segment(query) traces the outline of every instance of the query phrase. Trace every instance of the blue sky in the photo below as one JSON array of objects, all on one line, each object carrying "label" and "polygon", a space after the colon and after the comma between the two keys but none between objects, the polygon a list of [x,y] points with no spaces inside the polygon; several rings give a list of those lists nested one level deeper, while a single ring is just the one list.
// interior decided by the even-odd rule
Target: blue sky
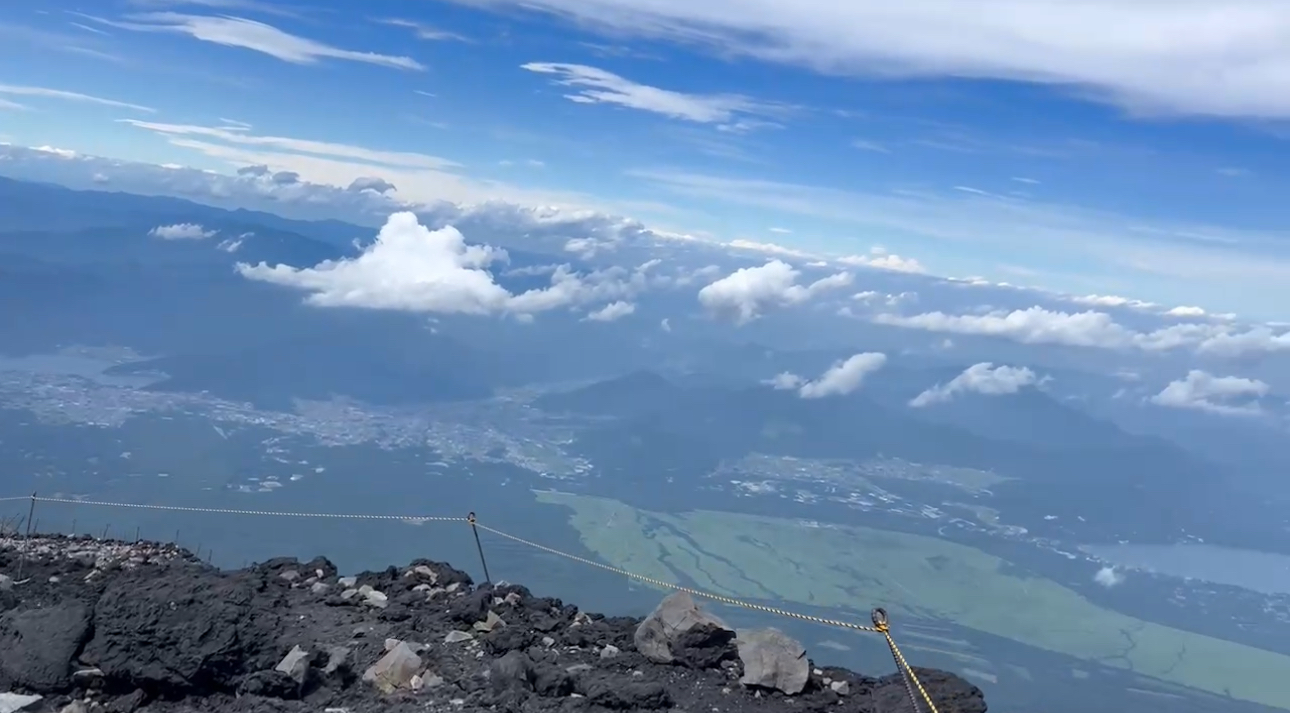
[{"label": "blue sky", "polygon": [[296,172],[306,181],[344,185],[360,174],[387,177],[405,200],[581,205],[640,219],[663,229],[837,254],[868,253],[875,245],[917,260],[938,275],[970,275],[1079,293],[1114,294],[1282,320],[1290,294],[1285,119],[1290,110],[1290,8],[1262,0],[1162,3],[1153,0],[980,2],[967,11],[928,0],[909,0],[897,10],[878,2],[735,0],[535,0],[522,9],[509,0],[358,2],[241,0],[54,2],[36,8],[12,3],[0,7],[0,137],[11,143],[228,172],[253,163]]}]

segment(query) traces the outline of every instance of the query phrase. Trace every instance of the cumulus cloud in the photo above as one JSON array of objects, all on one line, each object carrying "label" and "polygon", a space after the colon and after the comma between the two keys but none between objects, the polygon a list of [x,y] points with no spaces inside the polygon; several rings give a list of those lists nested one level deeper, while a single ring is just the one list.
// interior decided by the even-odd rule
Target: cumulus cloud
[{"label": "cumulus cloud", "polygon": [[565,95],[568,100],[584,104],[611,104],[632,109],[660,114],[667,117],[696,123],[715,124],[728,130],[740,130],[775,125],[771,122],[753,118],[783,114],[785,107],[759,102],[744,96],[727,94],[713,95],[688,94],[637,83],[602,69],[576,64],[533,62],[522,65],[523,70],[555,76],[557,84],[577,89],[574,93]]},{"label": "cumulus cloud", "polygon": [[1244,416],[1257,415],[1263,412],[1258,399],[1266,395],[1270,389],[1268,384],[1259,380],[1230,376],[1218,377],[1202,370],[1193,369],[1183,378],[1169,383],[1162,391],[1151,398],[1151,402],[1164,407],[1200,410],[1223,415]]},{"label": "cumulus cloud", "polygon": [[607,322],[611,322],[632,314],[636,311],[636,305],[631,302],[620,300],[611,303],[598,310],[593,311],[588,314],[586,319],[590,321]]},{"label": "cumulus cloud", "polygon": [[823,292],[847,286],[852,282],[852,274],[843,272],[831,275],[806,285],[796,283],[801,272],[781,260],[772,260],[759,267],[741,268],[701,289],[698,294],[699,303],[713,315],[733,317],[738,324],[745,324],[759,317],[768,309],[800,304]]},{"label": "cumulus cloud", "polygon": [[564,251],[574,254],[583,259],[590,259],[599,253],[613,250],[617,245],[616,241],[599,239],[590,237],[571,238],[565,242],[563,247]]},{"label": "cumulus cloud", "polygon": [[468,245],[460,231],[450,226],[433,231],[422,225],[411,211],[391,215],[375,240],[357,257],[325,262],[313,267],[300,267],[238,264],[238,269],[246,278],[283,285],[308,292],[307,303],[325,307],[350,307],[432,313],[480,315],[503,314],[526,316],[558,308],[627,295],[639,287],[640,280],[620,269],[579,276],[566,266],[558,266],[551,274],[549,287],[513,294],[497,283],[488,269],[492,264],[508,260],[505,250],[485,245]]},{"label": "cumulus cloud", "polygon": [[888,360],[884,353],[866,352],[857,354],[834,364],[815,380],[809,380],[789,372],[781,373],[764,382],[778,390],[797,390],[802,399],[813,399],[850,394],[861,386],[868,375],[882,368]]},{"label": "cumulus cloud", "polygon": [[1106,588],[1110,588],[1120,585],[1124,580],[1124,575],[1111,566],[1106,566],[1099,569],[1095,574],[1093,578],[1094,582]]},{"label": "cumulus cloud", "polygon": [[1267,326],[1257,326],[1241,331],[1225,330],[1201,342],[1198,347],[1198,352],[1204,355],[1231,358],[1254,354],[1279,352],[1290,350],[1290,331],[1277,333]]},{"label": "cumulus cloud", "polygon": [[986,395],[997,395],[1014,394],[1026,387],[1034,386],[1039,383],[1039,377],[1030,369],[1025,367],[997,366],[989,362],[982,362],[969,367],[949,382],[937,385],[924,391],[909,402],[910,407],[922,407],[951,400],[960,393],[970,392]]},{"label": "cumulus cloud", "polygon": [[216,235],[218,231],[205,229],[202,225],[193,223],[180,223],[170,225],[158,226],[149,231],[149,235],[165,240],[202,240]]}]

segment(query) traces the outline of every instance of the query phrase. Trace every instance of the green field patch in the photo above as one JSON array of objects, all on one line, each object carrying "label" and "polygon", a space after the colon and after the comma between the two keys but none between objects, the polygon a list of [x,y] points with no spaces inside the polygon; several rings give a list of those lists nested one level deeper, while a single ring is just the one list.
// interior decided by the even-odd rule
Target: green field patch
[{"label": "green field patch", "polygon": [[734,598],[775,601],[849,610],[858,622],[867,622],[870,607],[885,606],[899,625],[901,616],[942,620],[1038,648],[1128,670],[1146,677],[1266,705],[1290,709],[1290,688],[1267,672],[1290,671],[1290,657],[1257,648],[1143,621],[1097,606],[1074,591],[1047,579],[1005,573],[1007,562],[977,549],[936,538],[854,526],[825,525],[778,518],[708,511],[669,514],[641,511],[614,500],[546,491],[538,493],[539,502],[566,506],[585,546],[611,565],[664,581],[689,580],[702,589]]}]

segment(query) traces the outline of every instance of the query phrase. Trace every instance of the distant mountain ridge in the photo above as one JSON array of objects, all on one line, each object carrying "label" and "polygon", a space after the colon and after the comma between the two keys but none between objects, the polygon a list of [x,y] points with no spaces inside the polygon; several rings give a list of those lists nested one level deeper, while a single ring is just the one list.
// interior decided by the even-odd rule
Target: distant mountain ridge
[{"label": "distant mountain ridge", "polygon": [[[794,391],[777,391],[768,387],[680,386],[658,375],[639,372],[569,392],[542,396],[535,405],[549,412],[616,418],[579,440],[584,450],[616,472],[635,473],[647,481],[652,473],[670,472],[672,478],[695,482],[723,459],[736,459],[754,452],[808,458],[863,460],[882,455],[923,463],[979,468],[1013,478],[995,487],[995,506],[1042,529],[1039,513],[1081,518],[1124,536],[1165,537],[1204,525],[1216,492],[1228,492],[1225,471],[1161,439],[1133,435],[1057,402],[1039,391],[1002,397],[966,398],[945,404],[953,410],[929,417],[935,411],[878,403],[864,391],[840,398],[802,399]],[[995,424],[985,423],[1016,406],[1019,413]],[[1238,524],[1230,536],[1244,537]]]}]

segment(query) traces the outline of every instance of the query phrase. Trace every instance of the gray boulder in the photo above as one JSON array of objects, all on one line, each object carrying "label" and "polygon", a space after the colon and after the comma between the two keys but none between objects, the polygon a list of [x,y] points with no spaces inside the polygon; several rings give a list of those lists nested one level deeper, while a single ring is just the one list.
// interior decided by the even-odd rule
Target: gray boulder
[{"label": "gray boulder", "polygon": [[776,629],[766,629],[740,632],[736,640],[739,657],[743,663],[744,673],[740,683],[749,686],[777,690],[789,695],[796,695],[804,690],[810,675],[810,665],[804,648],[800,643]]},{"label": "gray boulder", "polygon": [[[634,644],[637,650],[649,660],[658,663],[673,663],[678,661],[678,643],[685,639],[687,633],[697,629],[707,632],[725,632],[727,640],[734,637],[734,631],[719,618],[701,609],[687,592],[678,591],[665,598],[652,613],[639,624],[634,635]],[[705,639],[713,638],[705,635]]]}]

